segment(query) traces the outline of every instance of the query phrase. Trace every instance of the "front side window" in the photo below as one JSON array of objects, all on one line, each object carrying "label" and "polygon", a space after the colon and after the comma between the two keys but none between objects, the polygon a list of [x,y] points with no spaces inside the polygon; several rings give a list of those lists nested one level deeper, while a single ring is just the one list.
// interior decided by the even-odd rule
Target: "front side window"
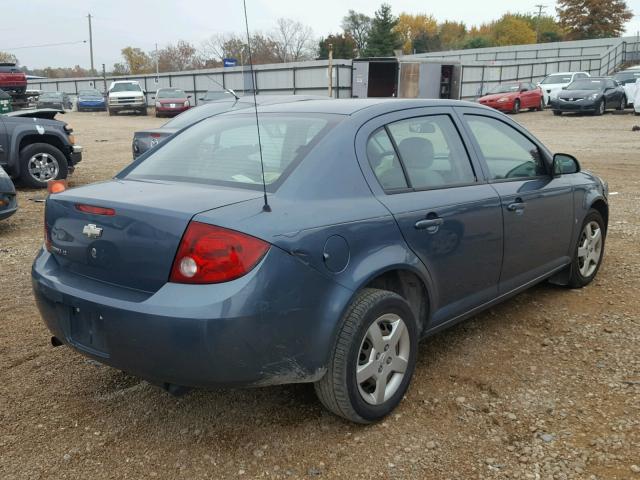
[{"label": "front side window", "polygon": [[449,115],[435,115],[404,120],[387,125],[389,132],[397,146],[398,153],[406,171],[411,187],[417,189],[434,188],[472,183],[476,178],[468,156],[458,132]]},{"label": "front side window", "polygon": [[495,180],[508,179],[516,179],[546,175],[547,171],[539,149],[535,144],[517,130],[501,121],[489,117],[466,114],[465,118],[475,139],[479,146],[490,173],[490,178]]},{"label": "front side window", "polygon": [[[146,178],[197,183],[208,183],[258,189],[262,187],[262,173],[255,115],[224,115],[208,118],[187,129],[162,146],[126,174],[126,178]],[[331,115],[290,115],[262,114],[260,118],[260,136],[264,166],[264,176],[267,187],[274,185],[273,191],[280,180],[284,178],[327,132],[339,121],[339,117]]]}]

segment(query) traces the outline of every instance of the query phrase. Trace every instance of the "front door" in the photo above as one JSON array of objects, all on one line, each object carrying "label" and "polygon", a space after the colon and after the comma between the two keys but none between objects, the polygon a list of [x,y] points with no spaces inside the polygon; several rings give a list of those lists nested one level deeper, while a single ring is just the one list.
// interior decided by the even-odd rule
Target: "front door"
[{"label": "front door", "polygon": [[500,284],[501,294],[534,280],[556,268],[570,262],[569,252],[573,226],[573,189],[567,177],[550,175],[549,166],[541,148],[522,131],[498,118],[481,114],[464,113],[465,124],[474,140],[475,147],[484,161],[491,184],[500,196],[504,221],[504,253]]},{"label": "front door", "polygon": [[376,119],[379,126],[369,137],[366,150],[369,164],[383,191],[378,197],[394,216],[408,245],[421,260],[429,272],[434,287],[431,326],[441,323],[488,301],[496,296],[502,255],[502,218],[499,198],[495,190],[485,182],[478,168],[470,159],[464,147],[454,118],[450,109],[431,109],[424,109],[438,114],[423,115],[386,122]]}]

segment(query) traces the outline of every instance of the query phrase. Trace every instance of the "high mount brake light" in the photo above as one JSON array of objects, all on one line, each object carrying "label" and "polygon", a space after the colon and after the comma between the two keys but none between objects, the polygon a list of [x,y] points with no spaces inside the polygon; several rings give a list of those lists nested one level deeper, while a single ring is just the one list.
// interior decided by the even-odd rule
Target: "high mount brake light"
[{"label": "high mount brake light", "polygon": [[86,213],[97,215],[114,216],[116,212],[115,213],[115,209],[102,207],[83,204],[75,204],[75,208],[80,211]]},{"label": "high mount brake light", "polygon": [[183,236],[174,260],[169,280],[174,283],[207,284],[227,282],[243,276],[252,270],[264,256],[270,248],[269,244],[257,238],[235,231],[207,224],[192,221],[188,226]]}]

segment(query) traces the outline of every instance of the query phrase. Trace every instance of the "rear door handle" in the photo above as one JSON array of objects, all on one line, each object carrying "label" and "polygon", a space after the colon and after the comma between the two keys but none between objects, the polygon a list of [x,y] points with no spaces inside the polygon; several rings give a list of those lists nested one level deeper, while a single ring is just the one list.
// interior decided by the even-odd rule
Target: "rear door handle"
[{"label": "rear door handle", "polygon": [[441,218],[432,218],[434,219],[429,219],[421,220],[415,223],[415,228],[419,230],[429,229],[434,227],[438,227],[444,223],[444,220]]}]

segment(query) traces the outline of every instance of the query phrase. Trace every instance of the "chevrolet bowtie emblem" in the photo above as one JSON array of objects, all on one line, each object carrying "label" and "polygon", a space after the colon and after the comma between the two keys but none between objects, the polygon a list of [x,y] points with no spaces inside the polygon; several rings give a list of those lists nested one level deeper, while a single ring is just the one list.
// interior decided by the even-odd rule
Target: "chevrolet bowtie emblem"
[{"label": "chevrolet bowtie emblem", "polygon": [[82,233],[88,237],[88,238],[93,239],[99,238],[102,234],[103,228],[99,227],[94,224],[88,224],[84,226]]}]

